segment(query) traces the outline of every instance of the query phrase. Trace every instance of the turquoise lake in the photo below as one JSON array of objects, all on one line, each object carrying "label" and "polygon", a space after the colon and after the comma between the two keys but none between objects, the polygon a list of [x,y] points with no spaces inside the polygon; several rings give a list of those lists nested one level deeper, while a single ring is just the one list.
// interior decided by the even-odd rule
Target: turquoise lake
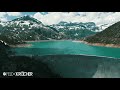
[{"label": "turquoise lake", "polygon": [[13,48],[15,51],[17,55],[69,55],[67,54],[72,55],[89,55],[87,56],[91,55],[89,56],[93,55],[91,56],[109,57],[116,58],[120,58],[120,48],[103,47],[101,46],[93,46],[78,42],[68,41],[70,40],[66,41],[68,40],[64,41],[50,41],[34,42],[28,42],[28,44],[32,44],[32,46],[31,47],[27,47]]},{"label": "turquoise lake", "polygon": [[74,42],[69,40],[70,41],[50,41],[32,42],[28,42],[28,44],[32,44],[33,45],[29,47],[25,47],[13,48],[13,52],[14,51],[16,55],[29,55],[27,56],[33,55],[36,59],[40,60],[48,65],[51,70],[56,73],[65,78],[119,78],[120,76],[120,59],[117,58],[120,58],[120,48],[103,47],[97,46],[93,46],[78,42]]}]

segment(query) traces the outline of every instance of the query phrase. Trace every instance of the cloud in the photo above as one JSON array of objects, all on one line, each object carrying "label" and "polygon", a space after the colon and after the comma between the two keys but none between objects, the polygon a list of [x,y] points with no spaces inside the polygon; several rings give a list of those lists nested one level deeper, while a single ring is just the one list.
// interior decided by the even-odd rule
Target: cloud
[{"label": "cloud", "polygon": [[[30,15],[33,17],[41,21],[45,24],[47,25],[56,24],[60,22],[60,21],[73,22],[95,22],[97,26],[98,25],[99,26],[105,24],[112,24],[117,22],[120,21],[120,12],[37,12],[33,15]],[[8,17],[7,16],[13,17],[16,16],[14,17],[18,16],[22,16],[22,12],[0,12],[0,20],[4,21],[8,21],[6,20],[10,18]]]},{"label": "cloud", "polygon": [[20,12],[0,12],[0,21],[8,21],[8,17],[6,16],[21,16],[23,14]]},{"label": "cloud", "polygon": [[7,15],[10,16],[21,16],[23,14],[20,12],[7,12]]},{"label": "cloud", "polygon": [[7,14],[4,12],[0,12],[0,18],[5,16]]},{"label": "cloud", "polygon": [[7,21],[6,13],[4,12],[0,12],[0,21]]},{"label": "cloud", "polygon": [[48,12],[48,14],[44,15],[40,14],[42,13],[36,12],[38,13],[35,13],[33,17],[41,21],[45,24],[51,24],[60,23],[58,22],[62,21],[62,17],[65,17],[65,14],[64,13],[56,12],[58,13],[54,12]]},{"label": "cloud", "polygon": [[39,12],[38,12],[34,14],[33,17],[43,22],[43,23],[48,25],[53,24],[59,23],[60,21],[73,22],[94,22],[98,25],[106,24],[110,24],[120,21],[120,12],[68,12],[70,13],[66,12],[48,12],[48,13],[44,15]]}]

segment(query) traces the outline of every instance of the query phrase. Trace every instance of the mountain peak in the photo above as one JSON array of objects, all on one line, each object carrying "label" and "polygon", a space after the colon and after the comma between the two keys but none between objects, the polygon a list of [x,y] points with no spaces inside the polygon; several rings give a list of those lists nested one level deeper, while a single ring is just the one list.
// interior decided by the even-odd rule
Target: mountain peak
[{"label": "mountain peak", "polygon": [[17,18],[11,21],[30,21],[34,22],[38,24],[41,24],[42,22],[28,15],[24,15],[26,16],[23,16],[19,18]]}]

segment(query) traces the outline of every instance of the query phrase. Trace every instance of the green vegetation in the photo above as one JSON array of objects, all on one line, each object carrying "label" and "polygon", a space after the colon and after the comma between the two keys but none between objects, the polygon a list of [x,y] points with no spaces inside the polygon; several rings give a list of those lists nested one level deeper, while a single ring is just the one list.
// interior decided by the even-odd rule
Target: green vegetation
[{"label": "green vegetation", "polygon": [[111,26],[107,28],[103,31],[94,35],[95,36],[86,37],[85,41],[89,42],[90,43],[98,43],[111,44],[120,44],[120,22],[118,22],[116,23]]},{"label": "green vegetation", "polygon": [[20,22],[25,23],[22,21],[26,20],[29,20],[34,22],[38,24],[42,24],[43,23],[34,18],[29,16],[29,15],[25,16],[22,17],[18,18],[17,18],[11,21],[16,21],[23,20]]},{"label": "green vegetation", "polygon": [[67,31],[63,30],[60,30],[62,33],[63,31],[66,36],[66,39],[70,39],[75,40],[77,39],[78,40],[82,38],[87,36],[94,35],[96,33],[91,31],[90,31],[86,29],[85,30],[81,29],[77,29],[77,30],[72,29],[70,30],[65,30]]},{"label": "green vegetation", "polygon": [[[48,26],[43,25],[42,22],[39,21],[29,16],[23,16],[25,17],[18,18],[11,21],[7,22],[5,26],[2,26],[1,24],[0,29],[0,40],[1,40],[9,44],[15,45],[16,44],[22,44],[26,41],[41,40],[57,39],[61,39],[62,37],[63,36],[59,35],[59,32],[54,28],[52,28]],[[28,22],[27,23],[27,24],[24,23]]]},{"label": "green vegetation", "polygon": [[[91,22],[85,23],[74,23],[60,22],[59,24],[53,25],[46,25],[42,24],[42,22],[32,17],[28,16],[22,16],[24,17],[17,18],[11,21],[9,21],[5,23],[6,22],[2,23],[5,25],[0,25],[0,40],[1,40],[7,43],[8,44],[13,45],[20,44],[24,44],[26,40],[27,41],[46,40],[52,40],[52,39],[56,40],[67,39],[78,40],[82,38],[90,35],[94,35],[96,33],[93,31],[98,30],[98,27],[94,24],[96,23]],[[62,26],[64,28],[58,28]]]},{"label": "green vegetation", "polygon": [[53,27],[62,34],[64,35],[64,39],[67,39],[78,40],[82,38],[87,36],[94,35],[96,32],[95,31],[100,29],[95,25],[96,24],[92,22],[84,23],[80,23],[76,22],[72,23],[73,22],[67,22],[61,21],[60,23],[51,25],[51,27]]}]

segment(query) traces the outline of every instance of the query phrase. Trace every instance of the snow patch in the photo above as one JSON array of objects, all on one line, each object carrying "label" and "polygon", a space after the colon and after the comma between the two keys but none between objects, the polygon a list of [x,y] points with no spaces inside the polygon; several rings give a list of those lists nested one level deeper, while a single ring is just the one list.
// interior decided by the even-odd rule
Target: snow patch
[{"label": "snow patch", "polygon": [[28,21],[24,21],[24,23],[22,24],[28,25],[31,23]]}]

